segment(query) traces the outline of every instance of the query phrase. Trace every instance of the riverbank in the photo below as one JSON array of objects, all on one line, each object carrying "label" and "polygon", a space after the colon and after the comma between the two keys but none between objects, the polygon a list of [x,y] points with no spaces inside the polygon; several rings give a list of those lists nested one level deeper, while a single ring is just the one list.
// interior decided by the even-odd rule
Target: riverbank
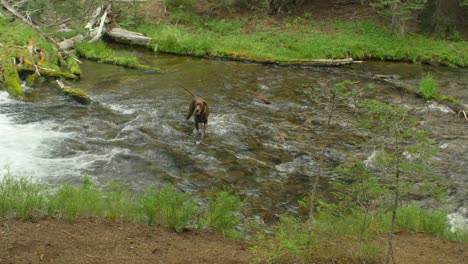
[{"label": "riverbank", "polygon": [[[198,15],[187,10],[168,10],[168,13],[158,19],[158,23],[151,23],[152,19],[142,20],[135,26],[130,24],[128,26],[153,38],[151,46],[155,51],[174,54],[206,57],[226,58],[264,63],[272,63],[281,65],[304,64],[313,59],[340,59],[351,58],[356,61],[367,60],[405,62],[462,67],[468,67],[468,42],[460,40],[454,41],[438,39],[415,32],[402,35],[389,33],[377,18],[376,12],[369,7],[365,8],[358,4],[343,6],[334,6],[330,3],[330,10],[318,9],[311,13],[307,12],[300,16],[263,16],[256,13],[226,14],[215,16],[206,16]],[[323,11],[327,15],[319,15]],[[346,12],[356,14],[351,16]]]},{"label": "riverbank", "polygon": [[[20,260],[81,263],[85,260],[95,263],[122,263],[131,260],[135,263],[147,263],[156,259],[168,263],[272,263],[300,263],[307,260],[322,263],[351,262],[379,262],[383,259],[390,214],[386,213],[374,216],[366,236],[359,242],[358,227],[365,216],[359,213],[340,215],[329,214],[325,212],[319,213],[312,233],[307,232],[307,222],[291,216],[284,216],[270,228],[271,233],[265,232],[264,227],[241,217],[244,204],[238,197],[227,192],[219,192],[204,202],[169,186],[156,191],[154,186],[133,196],[124,186],[114,183],[99,188],[86,176],[82,185],[66,184],[52,188],[31,180],[6,175],[0,183],[0,232],[3,242],[0,248],[0,257],[16,262]],[[468,253],[466,231],[450,232],[446,212],[406,206],[399,209],[397,223],[398,233],[396,253],[399,259],[409,259],[401,263],[437,263],[443,258],[452,263],[462,263]],[[435,248],[443,249],[444,255],[439,255]]]}]

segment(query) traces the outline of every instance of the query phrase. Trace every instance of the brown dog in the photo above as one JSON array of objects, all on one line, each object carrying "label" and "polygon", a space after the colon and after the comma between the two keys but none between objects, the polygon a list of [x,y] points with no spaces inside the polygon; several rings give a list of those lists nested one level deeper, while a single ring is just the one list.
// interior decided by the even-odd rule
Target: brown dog
[{"label": "brown dog", "polygon": [[199,123],[203,123],[203,129],[202,136],[200,137],[204,138],[208,121],[208,117],[210,113],[208,105],[205,100],[204,100],[200,97],[195,95],[188,89],[182,86],[182,88],[183,88],[193,96],[193,98],[189,106],[189,111],[186,118],[187,120],[193,115],[194,117],[195,127],[198,133],[199,129]]}]

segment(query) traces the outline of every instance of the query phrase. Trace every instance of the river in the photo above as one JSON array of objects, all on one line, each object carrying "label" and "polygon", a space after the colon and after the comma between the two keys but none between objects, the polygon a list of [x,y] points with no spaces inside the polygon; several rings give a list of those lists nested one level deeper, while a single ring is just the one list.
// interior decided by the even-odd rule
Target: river
[{"label": "river", "polygon": [[[181,190],[203,197],[228,187],[239,193],[249,201],[250,214],[269,219],[286,212],[295,213],[300,211],[297,201],[305,196],[310,189],[312,176],[316,173],[319,147],[325,137],[333,137],[333,143],[326,152],[325,173],[330,180],[334,177],[333,169],[355,155],[364,157],[371,154],[361,152],[359,145],[362,140],[347,115],[337,115],[332,133],[325,135],[325,112],[322,105],[314,103],[304,95],[304,90],[319,87],[327,87],[346,80],[352,81],[351,87],[366,97],[409,106],[414,117],[420,120],[425,129],[431,130],[439,148],[437,173],[450,181],[450,199],[448,208],[454,212],[458,211],[466,217],[468,180],[466,167],[468,163],[467,122],[444,107],[393,88],[389,85],[370,78],[369,74],[398,75],[402,81],[416,85],[424,74],[431,73],[439,81],[441,93],[455,97],[463,103],[468,104],[468,70],[418,65],[373,62],[338,68],[275,67],[248,63],[154,54],[134,49],[133,54],[140,57],[141,62],[162,68],[163,73],[149,73],[86,61],[82,66],[83,79],[72,85],[86,91],[95,102],[88,106],[80,105],[62,94],[50,84],[34,87],[25,87],[29,99],[25,102],[13,100],[4,91],[0,91],[0,168],[3,174],[23,175],[49,183],[78,182],[86,174],[102,185],[115,181],[123,182],[133,190],[139,190],[149,185],[173,184]],[[191,97],[179,84],[188,87],[207,101],[211,111],[206,137],[202,142],[194,130],[192,121],[186,122],[185,117]],[[251,90],[267,96],[272,103],[267,105],[251,97]],[[326,191],[326,181],[321,186]],[[372,89],[362,89],[371,85]]]}]

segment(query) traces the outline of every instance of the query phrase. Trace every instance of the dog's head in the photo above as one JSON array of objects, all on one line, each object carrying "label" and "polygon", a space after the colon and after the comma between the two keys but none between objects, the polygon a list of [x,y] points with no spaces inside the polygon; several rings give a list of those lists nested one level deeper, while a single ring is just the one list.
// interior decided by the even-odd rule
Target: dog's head
[{"label": "dog's head", "polygon": [[196,115],[200,115],[204,113],[205,111],[205,109],[207,105],[207,103],[203,101],[198,101],[198,103],[197,101],[195,105],[195,109],[194,111]]}]

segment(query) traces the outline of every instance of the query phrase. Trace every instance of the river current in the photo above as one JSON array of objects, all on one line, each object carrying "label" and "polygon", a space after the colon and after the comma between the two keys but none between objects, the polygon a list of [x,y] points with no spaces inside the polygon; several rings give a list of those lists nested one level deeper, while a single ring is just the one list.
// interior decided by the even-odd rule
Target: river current
[{"label": "river current", "polygon": [[[362,152],[359,146],[362,139],[348,116],[336,116],[331,134],[325,134],[326,115],[322,105],[314,103],[304,94],[304,90],[329,86],[350,79],[352,88],[362,92],[362,96],[411,107],[414,118],[419,119],[424,127],[431,130],[439,148],[437,173],[449,179],[451,188],[449,209],[466,217],[468,181],[467,177],[468,123],[445,107],[399,90],[369,77],[375,74],[397,75],[402,81],[416,85],[424,74],[432,73],[439,82],[441,92],[468,103],[468,70],[403,64],[367,63],[339,68],[312,68],[267,66],[249,63],[150,54],[137,50],[133,53],[144,63],[160,67],[163,73],[150,73],[90,62],[83,63],[83,79],[70,85],[83,89],[95,102],[87,106],[81,105],[64,95],[51,84],[35,87],[24,87],[29,99],[24,102],[10,99],[5,91],[0,91],[0,169],[3,175],[7,172],[16,175],[23,175],[49,183],[78,182],[86,173],[103,186],[111,181],[123,182],[133,190],[139,190],[149,185],[173,184],[181,190],[203,197],[228,187],[239,193],[248,200],[251,214],[268,218],[287,212],[299,213],[297,201],[307,195],[311,185],[311,177],[316,173],[319,147],[324,138],[333,137],[333,143],[326,153],[325,174],[330,179],[334,178],[333,169],[355,155],[365,158],[371,154]],[[179,86],[188,87],[207,101],[211,111],[206,137],[202,142],[194,131],[193,122],[185,120],[191,96]],[[272,103],[265,104],[252,96],[252,91],[267,96]],[[327,190],[325,181],[321,189]]]}]

